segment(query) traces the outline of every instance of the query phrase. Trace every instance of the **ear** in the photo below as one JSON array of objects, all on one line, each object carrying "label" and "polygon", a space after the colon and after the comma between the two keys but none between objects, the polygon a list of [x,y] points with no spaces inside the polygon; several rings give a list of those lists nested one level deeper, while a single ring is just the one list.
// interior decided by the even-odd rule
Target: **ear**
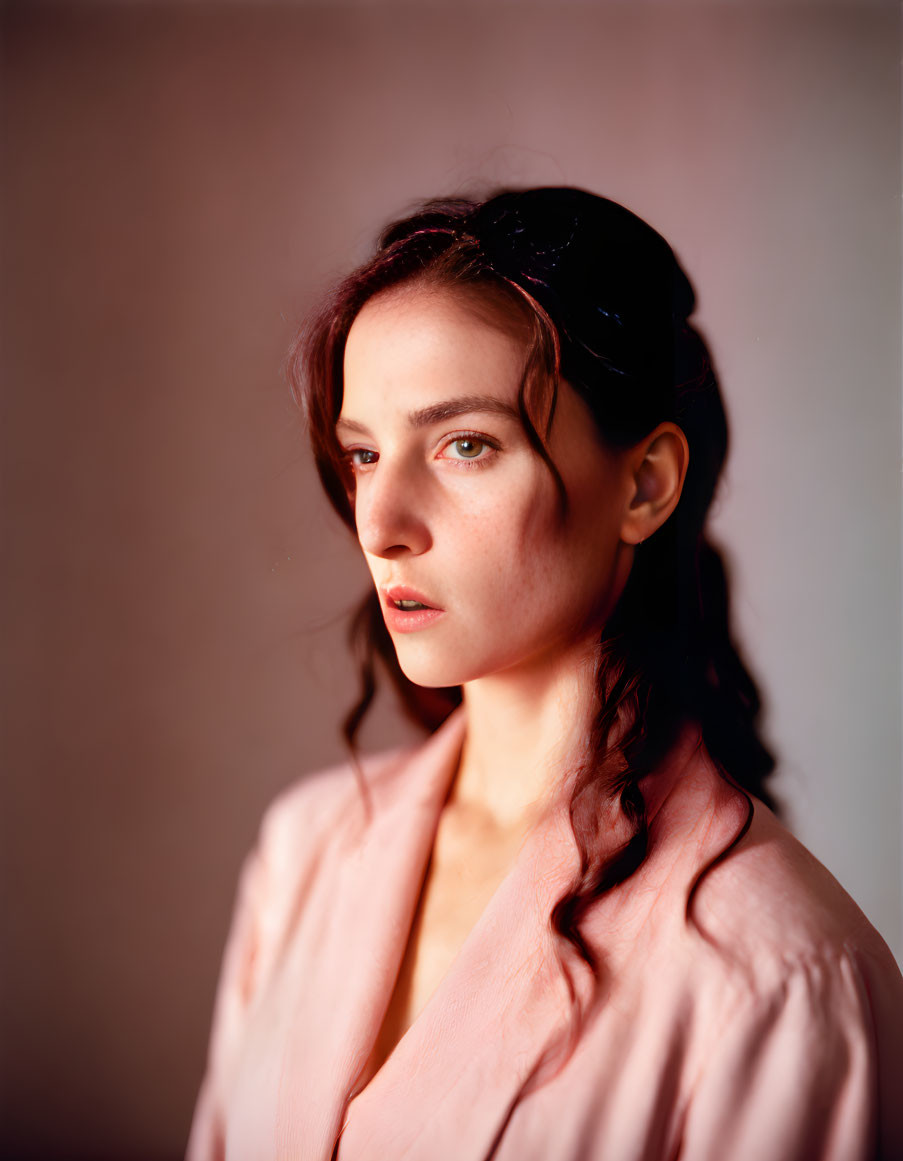
[{"label": "ear", "polygon": [[683,431],[673,422],[663,422],[626,454],[626,469],[629,473],[628,488],[628,505],[621,525],[620,536],[623,543],[637,545],[654,533],[672,513],[680,498],[689,462],[689,447]]}]

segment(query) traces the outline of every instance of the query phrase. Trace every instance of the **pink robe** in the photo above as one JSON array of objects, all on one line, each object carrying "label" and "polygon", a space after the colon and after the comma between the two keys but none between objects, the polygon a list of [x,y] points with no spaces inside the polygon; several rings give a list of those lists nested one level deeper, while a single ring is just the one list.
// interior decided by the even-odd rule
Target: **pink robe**
[{"label": "pink robe", "polygon": [[362,1094],[354,1092],[391,995],[424,879],[438,818],[456,766],[466,723],[461,708],[422,747],[365,760],[375,813],[368,824],[352,769],[344,766],[306,778],[278,798],[265,817],[258,846],[245,865],[216,1000],[209,1062],[192,1125],[187,1161],[578,1161],[899,1161],[903,1156],[903,979],[885,943],[831,876],[758,801],[750,830],[738,846],[703,877],[687,911],[688,896],[702,869],[728,845],[745,819],[746,802],[719,777],[695,730],[688,726],[663,767],[642,783],[651,821],[651,852],[636,874],[600,898],[581,927],[602,959],[598,983],[580,958],[565,951],[583,1018],[574,1050],[565,1052],[574,1011],[556,953],[548,915],[577,865],[568,821],[560,809],[532,832],[430,1001]]}]

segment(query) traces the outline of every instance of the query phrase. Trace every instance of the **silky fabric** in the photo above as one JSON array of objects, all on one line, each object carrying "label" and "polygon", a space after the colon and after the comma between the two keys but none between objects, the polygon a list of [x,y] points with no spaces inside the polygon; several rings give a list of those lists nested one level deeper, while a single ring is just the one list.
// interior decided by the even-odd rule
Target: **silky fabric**
[{"label": "silky fabric", "polygon": [[641,781],[650,821],[649,854],[636,873],[595,902],[580,928],[598,958],[598,976],[550,927],[550,912],[573,878],[579,863],[564,799],[534,828],[431,999],[374,1077],[357,1091],[393,990],[427,870],[438,822],[455,773],[467,724],[461,707],[420,747],[365,759],[369,812],[350,764],[307,777],[279,797],[265,815],[258,845],[245,864],[217,992],[209,1058],[191,1129],[187,1161],[621,1161],[893,1161],[903,1158],[903,977],[885,943],[826,869],[756,799],[749,831],[732,847],[748,816],[748,800],[719,775],[694,726],[687,725],[661,767]]}]

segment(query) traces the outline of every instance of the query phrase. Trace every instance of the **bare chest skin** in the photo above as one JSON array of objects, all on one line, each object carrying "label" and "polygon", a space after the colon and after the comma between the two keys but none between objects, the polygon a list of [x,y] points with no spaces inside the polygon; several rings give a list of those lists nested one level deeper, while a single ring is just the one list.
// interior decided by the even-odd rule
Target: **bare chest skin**
[{"label": "bare chest skin", "polygon": [[357,1085],[359,1091],[372,1079],[427,1003],[453,963],[468,936],[516,858],[524,832],[500,832],[447,807],[443,813],[398,978],[372,1052]]}]

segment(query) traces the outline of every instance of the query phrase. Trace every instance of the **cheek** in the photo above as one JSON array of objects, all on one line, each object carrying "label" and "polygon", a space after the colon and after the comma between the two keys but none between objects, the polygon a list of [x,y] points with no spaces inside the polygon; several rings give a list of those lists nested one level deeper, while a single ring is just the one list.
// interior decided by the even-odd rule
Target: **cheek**
[{"label": "cheek", "polygon": [[558,502],[558,494],[551,480],[548,487],[537,487],[526,504],[498,524],[493,553],[501,563],[498,585],[506,592],[507,617],[516,619],[515,629],[538,628],[555,635],[581,631],[588,617],[595,618],[608,601],[618,550],[620,525],[611,480],[597,473],[577,481],[565,480],[568,494],[568,514],[562,522]]},{"label": "cheek", "polygon": [[543,466],[540,472],[531,472],[518,488],[499,489],[497,495],[486,495],[469,505],[458,522],[459,538],[456,555],[463,567],[457,571],[462,582],[468,586],[473,600],[492,609],[495,615],[507,619],[527,614],[531,607],[546,606],[553,587],[559,580],[567,552],[567,528],[562,528],[558,515],[557,489]]}]

